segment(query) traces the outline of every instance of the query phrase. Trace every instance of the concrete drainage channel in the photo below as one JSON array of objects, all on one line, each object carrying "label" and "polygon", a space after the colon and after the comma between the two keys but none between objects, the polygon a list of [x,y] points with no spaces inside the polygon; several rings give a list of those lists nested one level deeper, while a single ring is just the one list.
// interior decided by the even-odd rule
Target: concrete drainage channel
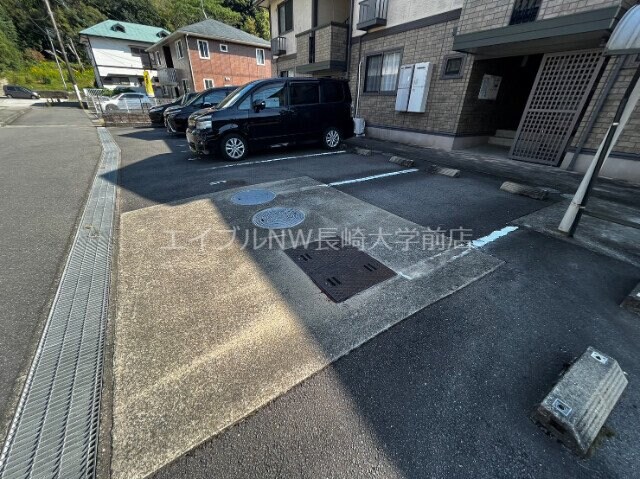
[{"label": "concrete drainage channel", "polygon": [[94,181],[49,315],[0,458],[0,479],[37,478],[35,477],[68,479],[93,477],[95,473],[104,341],[110,273],[111,244],[116,194],[116,179],[121,151],[105,128],[97,128],[103,148],[100,166]]}]

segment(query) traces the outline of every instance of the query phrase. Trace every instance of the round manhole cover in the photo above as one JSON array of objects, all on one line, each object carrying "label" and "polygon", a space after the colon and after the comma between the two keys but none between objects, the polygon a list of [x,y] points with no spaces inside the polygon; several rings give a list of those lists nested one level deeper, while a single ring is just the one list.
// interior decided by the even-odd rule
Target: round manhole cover
[{"label": "round manhole cover", "polygon": [[263,228],[272,229],[290,228],[298,225],[304,221],[305,215],[302,211],[294,208],[280,207],[273,207],[260,211],[253,216],[252,221],[255,226]]},{"label": "round manhole cover", "polygon": [[247,190],[236,193],[231,197],[231,201],[235,204],[240,205],[257,205],[267,203],[273,200],[277,196],[274,192],[264,189],[250,189],[252,190]]}]

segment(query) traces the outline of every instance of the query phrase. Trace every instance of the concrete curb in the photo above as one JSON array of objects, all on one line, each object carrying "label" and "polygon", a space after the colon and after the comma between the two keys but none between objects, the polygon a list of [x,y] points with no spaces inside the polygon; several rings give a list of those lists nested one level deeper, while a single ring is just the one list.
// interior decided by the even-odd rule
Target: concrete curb
[{"label": "concrete curb", "polygon": [[429,173],[445,176],[453,178],[459,178],[462,172],[458,169],[448,168],[435,165],[427,165],[424,170]]},{"label": "concrete curb", "polygon": [[3,127],[8,125],[12,123],[27,112],[31,110],[31,108],[26,108],[22,110],[16,110],[14,114],[9,116],[8,119],[0,121],[0,127]]},{"label": "concrete curb", "polygon": [[629,294],[623,301],[620,306],[624,308],[635,314],[640,315],[640,282]]},{"label": "concrete curb", "polygon": [[529,186],[509,181],[506,181],[501,185],[500,190],[510,193],[528,197],[539,200],[545,200],[548,196],[548,191],[541,188]]},{"label": "concrete curb", "polygon": [[405,167],[410,167],[408,168],[414,167],[416,161],[398,156],[392,156],[389,160],[389,162]]}]

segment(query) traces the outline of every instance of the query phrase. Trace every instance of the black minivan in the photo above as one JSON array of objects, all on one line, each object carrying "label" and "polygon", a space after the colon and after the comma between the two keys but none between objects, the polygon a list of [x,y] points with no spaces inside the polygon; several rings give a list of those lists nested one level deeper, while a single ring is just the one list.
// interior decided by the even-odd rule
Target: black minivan
[{"label": "black minivan", "polygon": [[250,149],[309,141],[321,141],[326,148],[333,149],[338,148],[342,140],[353,136],[353,122],[351,114],[351,94],[346,80],[299,78],[259,80],[249,83],[237,89],[227,97],[215,108],[195,113],[188,120],[187,139],[191,150],[200,154],[220,152],[226,160],[243,160]]},{"label": "black minivan", "polygon": [[193,113],[204,108],[215,106],[223,100],[227,95],[235,90],[236,86],[220,87],[208,89],[199,93],[182,105],[171,106],[166,109],[163,114],[165,124],[169,133],[182,133],[186,131],[189,116]]}]

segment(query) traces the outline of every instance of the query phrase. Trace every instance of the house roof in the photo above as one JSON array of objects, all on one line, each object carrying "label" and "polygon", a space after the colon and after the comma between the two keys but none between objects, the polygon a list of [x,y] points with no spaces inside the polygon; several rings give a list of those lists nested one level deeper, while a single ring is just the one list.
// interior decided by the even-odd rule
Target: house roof
[{"label": "house roof", "polygon": [[152,44],[163,38],[161,35],[169,36],[169,32],[163,28],[152,26],[112,20],[106,20],[102,22],[81,31],[79,35],[113,38],[148,43]]},{"label": "house roof", "polygon": [[219,21],[211,19],[206,20],[179,28],[168,37],[160,40],[154,45],[150,49],[172,40],[178,36],[188,34],[211,39],[227,41],[233,43],[238,43],[252,45],[270,49],[270,42]]}]

